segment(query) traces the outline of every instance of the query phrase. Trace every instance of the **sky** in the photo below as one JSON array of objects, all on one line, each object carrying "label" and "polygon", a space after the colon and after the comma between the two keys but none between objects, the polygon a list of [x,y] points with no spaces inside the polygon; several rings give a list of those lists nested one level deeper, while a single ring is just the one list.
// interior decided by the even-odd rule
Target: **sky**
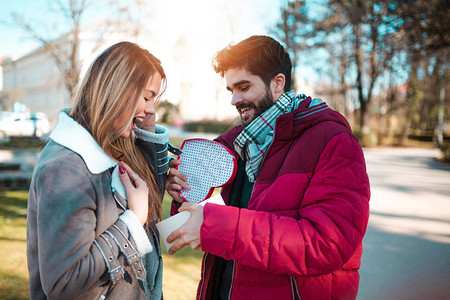
[{"label": "sky", "polygon": [[28,0],[2,0],[0,3],[0,57],[7,56],[15,58],[35,48],[38,44],[31,38],[20,28],[13,23],[12,13],[17,13],[22,14],[29,19],[35,19],[38,21],[42,22],[42,15],[47,9],[48,6],[45,0],[36,0],[32,1]]},{"label": "sky", "polygon": [[[191,22],[198,22],[208,18],[211,9],[215,9],[224,2],[232,3],[230,11],[228,11],[229,17],[233,18],[234,16],[245,17],[248,21],[244,28],[236,28],[234,35],[240,37],[253,33],[262,34],[267,33],[267,28],[273,24],[279,13],[279,7],[283,0],[230,0],[226,1],[222,0],[161,0],[157,1],[151,0],[142,0],[149,3],[149,10],[151,10],[150,6],[158,6],[158,11],[163,10],[165,15],[162,18],[163,22],[160,27],[171,28],[175,28],[181,25],[176,21],[181,15],[185,19],[189,16],[193,16]],[[13,12],[24,16],[26,20],[31,20],[33,25],[47,36],[51,36],[56,37],[65,31],[60,18],[52,12],[51,0],[0,0],[0,57],[7,56],[13,57],[18,57],[32,49],[38,45],[24,30],[15,25],[12,16]],[[88,10],[83,20],[85,22],[103,13],[95,8]],[[107,0],[90,1],[96,4]],[[121,0],[122,3],[127,3],[127,0]]]}]

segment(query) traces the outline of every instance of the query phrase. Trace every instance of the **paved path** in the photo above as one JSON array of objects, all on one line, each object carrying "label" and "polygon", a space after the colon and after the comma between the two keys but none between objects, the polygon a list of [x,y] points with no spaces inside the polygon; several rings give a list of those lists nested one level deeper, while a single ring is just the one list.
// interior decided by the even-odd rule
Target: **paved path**
[{"label": "paved path", "polygon": [[426,299],[450,299],[450,167],[438,164],[434,157],[438,156],[439,151],[426,149],[366,149],[365,152],[372,193],[369,227],[363,242],[364,249],[362,260],[360,287],[358,299]]}]

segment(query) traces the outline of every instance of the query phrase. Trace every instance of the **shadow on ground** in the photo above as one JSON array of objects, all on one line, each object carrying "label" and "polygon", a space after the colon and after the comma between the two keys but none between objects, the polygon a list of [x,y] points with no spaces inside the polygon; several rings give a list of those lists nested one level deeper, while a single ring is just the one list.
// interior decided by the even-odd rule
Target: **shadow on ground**
[{"label": "shadow on ground", "polygon": [[[420,235],[416,236],[387,232],[370,225],[363,241],[364,249],[360,274],[360,288],[357,299],[377,299],[416,300],[423,299],[450,299],[450,290],[448,286],[450,278],[450,244],[426,239]],[[448,224],[449,220],[436,219],[428,220],[422,217],[383,214],[384,217],[403,218],[409,218],[412,222],[431,221],[440,222]],[[443,234],[441,238],[449,238],[449,235]]]}]

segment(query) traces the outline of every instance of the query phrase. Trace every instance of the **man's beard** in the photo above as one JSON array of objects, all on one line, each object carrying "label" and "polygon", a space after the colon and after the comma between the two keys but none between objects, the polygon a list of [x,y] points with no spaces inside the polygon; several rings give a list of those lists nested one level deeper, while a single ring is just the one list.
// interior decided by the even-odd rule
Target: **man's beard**
[{"label": "man's beard", "polygon": [[245,120],[243,119],[241,114],[241,120],[243,127],[247,126],[274,104],[274,100],[272,95],[269,89],[266,89],[266,94],[255,103],[250,103],[246,102],[242,103],[238,106],[235,108],[239,109],[242,107],[246,107],[253,108],[254,112],[254,113],[251,119]]}]

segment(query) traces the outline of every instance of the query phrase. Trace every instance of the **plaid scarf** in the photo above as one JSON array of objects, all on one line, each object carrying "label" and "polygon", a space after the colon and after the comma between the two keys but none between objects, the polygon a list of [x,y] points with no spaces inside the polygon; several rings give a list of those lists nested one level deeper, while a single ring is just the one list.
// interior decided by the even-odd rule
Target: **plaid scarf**
[{"label": "plaid scarf", "polygon": [[[296,96],[294,90],[285,93],[268,109],[248,125],[243,130],[234,141],[234,147],[242,159],[246,161],[246,172],[250,182],[255,182],[260,170],[264,157],[273,141],[274,129],[276,120],[280,115],[291,112],[296,109],[297,109],[300,103],[308,97],[304,94],[300,94]],[[316,98],[310,103],[309,107],[322,103],[322,100]]]}]

